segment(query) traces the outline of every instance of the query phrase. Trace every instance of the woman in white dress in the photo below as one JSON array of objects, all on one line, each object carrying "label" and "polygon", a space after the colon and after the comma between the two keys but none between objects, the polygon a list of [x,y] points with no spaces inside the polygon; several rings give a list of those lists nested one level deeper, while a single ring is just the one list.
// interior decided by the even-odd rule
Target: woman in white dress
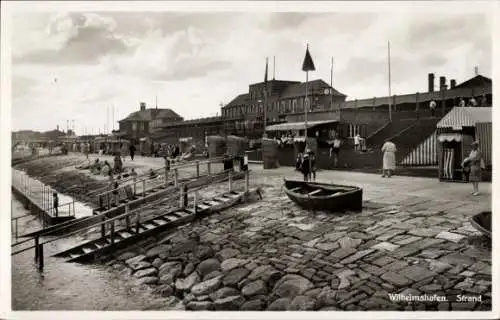
[{"label": "woman in white dress", "polygon": [[482,154],[479,148],[479,143],[476,141],[472,143],[472,149],[469,156],[463,161],[462,165],[463,167],[467,165],[470,167],[469,181],[471,181],[473,185],[473,190],[472,194],[475,196],[479,195],[478,185],[481,180],[481,169],[484,168],[484,162]]},{"label": "woman in white dress", "polygon": [[386,177],[386,173],[387,173],[387,177],[391,177],[392,173],[395,169],[396,165],[396,158],[395,154],[397,150],[395,144],[391,142],[387,139],[386,141],[382,147],[383,157],[383,170],[382,177]]}]

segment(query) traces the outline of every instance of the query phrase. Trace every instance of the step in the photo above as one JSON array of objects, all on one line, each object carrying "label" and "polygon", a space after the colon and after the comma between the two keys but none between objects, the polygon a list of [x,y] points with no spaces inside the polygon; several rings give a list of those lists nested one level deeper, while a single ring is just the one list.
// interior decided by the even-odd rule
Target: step
[{"label": "step", "polygon": [[200,210],[205,210],[211,207],[203,204],[197,204],[197,208]]},{"label": "step", "polygon": [[72,259],[77,258],[81,256],[81,254],[69,253],[69,257]]},{"label": "step", "polygon": [[89,253],[94,251],[94,249],[86,247],[83,247],[82,250],[84,253],[85,254]]},{"label": "step", "polygon": [[153,221],[153,222],[160,226],[169,223],[163,219],[159,218],[154,220]]},{"label": "step", "polygon": [[131,233],[124,231],[120,232],[118,232],[118,236],[119,235],[123,238],[125,239],[131,237],[132,235]]},{"label": "step", "polygon": [[150,223],[143,224],[144,227],[148,230],[149,230],[153,229],[157,227],[158,226]]}]

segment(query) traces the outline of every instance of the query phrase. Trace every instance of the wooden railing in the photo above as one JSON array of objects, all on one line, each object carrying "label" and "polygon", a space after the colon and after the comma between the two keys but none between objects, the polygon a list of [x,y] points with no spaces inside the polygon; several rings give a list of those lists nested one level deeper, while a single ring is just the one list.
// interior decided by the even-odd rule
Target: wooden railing
[{"label": "wooden railing", "polygon": [[[188,206],[187,202],[189,193],[193,194],[193,207],[196,215],[197,201],[199,200],[198,191],[206,187],[204,186],[190,189],[186,189],[185,185],[179,185],[179,195],[175,195],[157,200],[139,208],[130,211],[128,206],[125,207],[125,213],[109,219],[104,215],[101,216],[102,221],[91,225],[83,227],[70,233],[40,243],[40,236],[36,236],[10,245],[13,248],[30,241],[34,241],[34,245],[11,252],[12,257],[13,256],[35,248],[35,259],[38,263],[39,270],[43,270],[44,262],[44,245],[63,239],[81,232],[90,230],[100,227],[100,237],[104,239],[107,235],[111,235],[111,243],[114,242],[115,229],[117,221],[124,221],[126,228],[134,227],[137,234],[139,231],[141,220],[141,215],[144,211],[144,209],[149,208],[163,202],[179,197],[179,207],[172,211],[184,208]],[[211,183],[215,184],[220,183],[228,179],[228,192],[235,190],[233,182],[233,177],[232,170],[228,170],[229,175]],[[244,188],[244,192],[249,192],[249,171],[245,171]],[[165,211],[160,214],[164,215]]]}]

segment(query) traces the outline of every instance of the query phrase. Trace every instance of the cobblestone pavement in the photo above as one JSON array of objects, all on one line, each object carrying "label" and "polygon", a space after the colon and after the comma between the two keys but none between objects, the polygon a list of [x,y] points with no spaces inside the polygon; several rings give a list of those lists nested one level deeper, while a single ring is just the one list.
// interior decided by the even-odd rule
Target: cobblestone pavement
[{"label": "cobblestone pavement", "polygon": [[[168,297],[174,309],[185,308],[189,310],[491,310],[491,244],[470,225],[469,218],[477,213],[491,208],[491,184],[481,184],[482,195],[475,197],[470,195],[471,185],[442,183],[435,179],[400,177],[385,179],[373,174],[325,171],[318,173],[318,181],[361,186],[364,190],[364,208],[362,212],[336,214],[320,212],[313,213],[301,209],[288,199],[282,189],[283,176],[300,177],[288,168],[265,171],[253,166],[251,184],[263,187],[264,200],[241,206],[199,220],[172,233],[158,236],[162,241],[155,240],[121,253],[108,264],[126,277],[134,278],[138,285],[152,285],[158,293]],[[445,301],[418,303],[397,302],[390,299],[390,295],[399,293],[408,296],[421,295],[447,297]],[[457,295],[474,296],[481,295],[482,302],[474,301],[457,302]],[[203,195],[216,194],[228,186],[220,185]]]}]

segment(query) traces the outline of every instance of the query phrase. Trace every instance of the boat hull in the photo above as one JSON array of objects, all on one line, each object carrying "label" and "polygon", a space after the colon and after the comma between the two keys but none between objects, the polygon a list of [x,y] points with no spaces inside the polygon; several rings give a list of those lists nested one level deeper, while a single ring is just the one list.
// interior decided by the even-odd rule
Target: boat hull
[{"label": "boat hull", "polygon": [[479,231],[484,235],[490,238],[491,238],[491,222],[492,217],[491,215],[491,211],[485,211],[487,212],[482,212],[473,216],[470,220],[471,223],[473,227]]},{"label": "boat hull", "polygon": [[[362,189],[358,187],[339,185],[335,185],[311,182],[307,182],[294,180],[285,180],[284,190],[288,197],[302,208],[316,211],[317,210],[333,212],[356,211],[362,211]],[[310,195],[309,196],[308,191],[312,193],[319,189],[323,190],[318,193]]]}]

